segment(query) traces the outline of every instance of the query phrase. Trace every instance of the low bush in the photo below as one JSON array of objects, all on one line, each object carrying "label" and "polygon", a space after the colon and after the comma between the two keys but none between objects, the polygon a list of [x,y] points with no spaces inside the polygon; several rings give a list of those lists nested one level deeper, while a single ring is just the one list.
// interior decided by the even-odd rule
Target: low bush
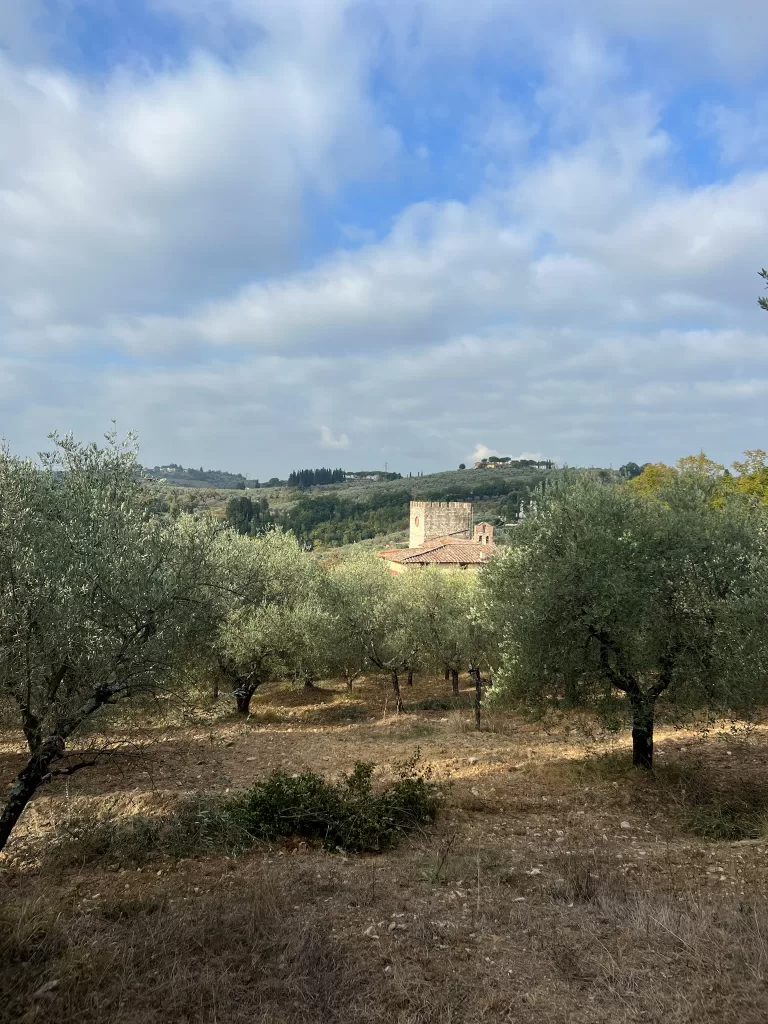
[{"label": "low bush", "polygon": [[265,780],[226,804],[223,813],[236,828],[256,840],[272,840],[282,837],[297,836],[322,842],[326,848],[358,852],[377,852],[394,846],[405,833],[434,819],[440,803],[439,787],[429,779],[429,771],[418,772],[415,757],[399,766],[398,775],[394,782],[378,791],[373,790],[373,764],[358,762],[350,774],[337,783],[330,783],[315,773],[308,771],[294,776],[277,770]]},{"label": "low bush", "polygon": [[429,770],[418,771],[417,755],[398,766],[394,782],[374,790],[372,764],[358,762],[351,773],[335,784],[310,771],[292,775],[277,769],[263,781],[229,800],[195,797],[180,802],[167,814],[134,813],[122,816],[117,808],[85,809],[58,823],[51,856],[61,863],[142,863],[156,857],[182,858],[203,853],[242,854],[256,842],[298,837],[321,842],[326,848],[354,852],[378,852],[392,847],[408,832],[435,819],[442,797],[440,787],[430,779]]}]

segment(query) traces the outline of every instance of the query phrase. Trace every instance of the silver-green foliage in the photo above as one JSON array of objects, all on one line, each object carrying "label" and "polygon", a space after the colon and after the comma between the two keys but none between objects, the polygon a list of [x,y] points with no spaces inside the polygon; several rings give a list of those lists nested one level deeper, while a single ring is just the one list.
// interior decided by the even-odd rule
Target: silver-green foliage
[{"label": "silver-green foliage", "polygon": [[174,520],[152,517],[131,438],[122,446],[110,435],[104,448],[53,436],[54,447],[38,464],[12,456],[6,447],[0,449],[0,694],[22,728],[30,758],[13,784],[0,821],[0,849],[34,791],[58,770],[53,766],[65,756],[68,742],[84,721],[116,701],[158,691],[175,660],[194,641],[208,614],[204,575],[213,534],[210,527],[186,517]]},{"label": "silver-green foliage", "polygon": [[322,590],[322,571],[315,560],[303,551],[293,535],[278,529],[256,537],[241,536],[228,531],[219,536],[214,555],[214,570],[216,597],[216,622],[209,648],[219,672],[229,681],[240,712],[246,714],[253,694],[260,685],[273,679],[287,676],[310,681],[322,673],[330,624]]},{"label": "silver-green foliage", "polygon": [[765,610],[765,525],[760,516],[718,499],[708,482],[693,477],[679,480],[653,500],[637,496],[626,489],[583,479],[565,492],[547,500],[515,530],[514,547],[487,569],[485,578],[501,651],[498,694],[517,697],[530,707],[553,701],[565,705],[586,705],[610,715],[628,706],[632,714],[635,764],[651,767],[654,705],[661,696],[683,713],[695,708],[744,709],[757,699],[767,677],[762,628],[756,628]]}]

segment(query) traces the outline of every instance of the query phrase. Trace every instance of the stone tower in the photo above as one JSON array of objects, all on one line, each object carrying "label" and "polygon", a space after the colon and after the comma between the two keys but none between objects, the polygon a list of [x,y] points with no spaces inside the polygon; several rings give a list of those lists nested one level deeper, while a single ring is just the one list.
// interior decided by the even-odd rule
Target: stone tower
[{"label": "stone tower", "polygon": [[409,547],[413,548],[431,540],[442,537],[451,537],[468,540],[472,538],[472,502],[437,502],[411,501],[410,506],[410,524]]}]

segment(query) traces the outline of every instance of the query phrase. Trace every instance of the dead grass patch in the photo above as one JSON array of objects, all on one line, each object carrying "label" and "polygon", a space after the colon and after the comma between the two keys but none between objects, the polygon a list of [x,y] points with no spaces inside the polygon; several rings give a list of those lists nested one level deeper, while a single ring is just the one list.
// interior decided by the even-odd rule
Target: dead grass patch
[{"label": "dead grass patch", "polygon": [[378,983],[370,964],[338,937],[320,912],[296,911],[294,890],[272,872],[257,875],[236,893],[210,893],[195,899],[107,899],[64,913],[42,898],[19,905],[11,915],[7,910],[0,940],[0,961],[14,969],[0,971],[0,998],[7,1020],[30,1022],[54,1018],[60,1022],[187,1022],[294,1022],[368,1019],[366,1008]]}]

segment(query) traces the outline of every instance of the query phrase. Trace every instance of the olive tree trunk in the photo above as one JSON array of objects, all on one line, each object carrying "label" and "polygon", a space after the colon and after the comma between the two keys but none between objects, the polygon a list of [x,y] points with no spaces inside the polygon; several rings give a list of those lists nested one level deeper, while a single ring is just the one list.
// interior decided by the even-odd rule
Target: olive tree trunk
[{"label": "olive tree trunk", "polygon": [[398,672],[394,668],[391,672],[391,677],[393,689],[396,697],[396,713],[398,714],[402,713],[404,709],[399,682]]},{"label": "olive tree trunk", "polygon": [[630,700],[632,711],[632,726],[633,766],[648,770],[652,769],[653,765],[654,702],[646,698],[631,696]]},{"label": "olive tree trunk", "polygon": [[475,729],[479,730],[481,726],[482,680],[479,668],[474,668],[469,672],[474,681],[475,692],[474,697],[474,711]]},{"label": "olive tree trunk", "polygon": [[452,692],[453,696],[458,697],[459,695],[459,671],[456,669],[451,669],[450,672],[452,687]]},{"label": "olive tree trunk", "polygon": [[0,850],[3,849],[12,831],[35,792],[42,784],[48,774],[51,764],[62,756],[63,742],[51,738],[30,756],[25,766],[17,776],[12,785],[4,808],[0,816]]},{"label": "olive tree trunk", "polygon": [[252,697],[258,687],[258,684],[244,684],[232,690],[236,701],[237,713],[247,717],[250,713],[250,706]]}]

